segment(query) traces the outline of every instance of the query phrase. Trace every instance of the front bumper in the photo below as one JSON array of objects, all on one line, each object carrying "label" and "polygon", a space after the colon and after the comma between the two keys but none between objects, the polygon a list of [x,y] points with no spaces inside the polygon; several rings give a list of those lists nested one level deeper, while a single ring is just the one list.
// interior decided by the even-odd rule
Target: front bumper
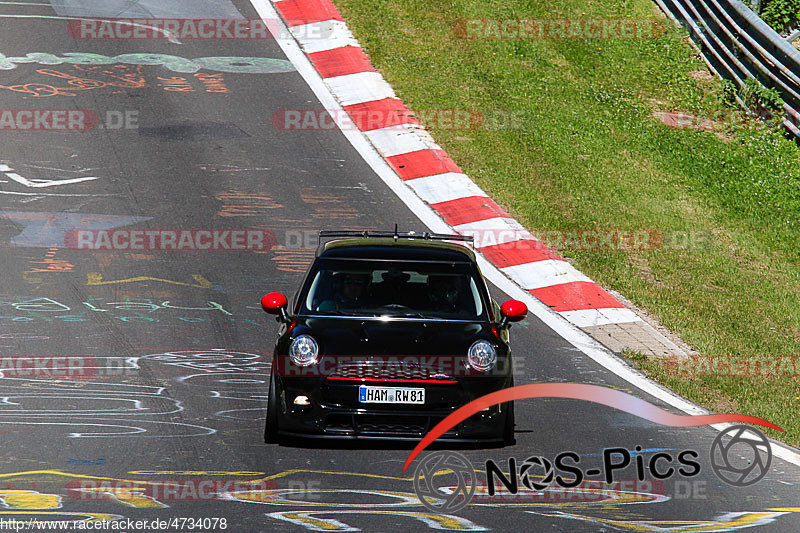
[{"label": "front bumper", "polygon": [[[278,422],[279,434],[290,437],[366,440],[418,441],[447,416],[460,407],[481,396],[510,386],[510,377],[475,377],[458,379],[455,383],[388,382],[380,380],[350,381],[336,381],[325,378],[276,377],[276,393],[278,397]],[[502,404],[477,413],[444,433],[439,439],[454,443],[502,443],[507,407]],[[382,404],[362,403],[358,402],[358,389],[361,384],[380,386],[425,388],[425,405],[405,404]],[[308,396],[310,406],[294,405],[294,397]]]}]

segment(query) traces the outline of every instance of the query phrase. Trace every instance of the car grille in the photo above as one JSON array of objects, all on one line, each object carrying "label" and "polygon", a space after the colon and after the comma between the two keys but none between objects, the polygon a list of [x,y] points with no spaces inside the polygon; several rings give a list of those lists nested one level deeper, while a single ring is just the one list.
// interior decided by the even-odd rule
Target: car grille
[{"label": "car grille", "polygon": [[444,373],[435,368],[416,364],[384,363],[368,362],[370,363],[350,363],[338,365],[328,377],[366,379],[448,379],[452,377]]},{"label": "car grille", "polygon": [[[353,434],[373,434],[387,436],[422,436],[445,418],[442,416],[408,415],[393,415],[389,416],[383,415],[357,414],[352,415],[344,414],[333,414],[326,417],[324,422],[325,430],[332,433]],[[453,428],[444,434],[451,435],[456,434],[457,428]]]}]

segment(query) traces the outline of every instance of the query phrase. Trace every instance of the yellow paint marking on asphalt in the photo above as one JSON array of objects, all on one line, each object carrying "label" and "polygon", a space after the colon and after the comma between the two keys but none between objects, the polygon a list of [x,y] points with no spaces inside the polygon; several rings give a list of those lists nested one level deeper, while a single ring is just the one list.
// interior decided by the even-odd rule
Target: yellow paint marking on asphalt
[{"label": "yellow paint marking on asphalt", "polygon": [[[297,473],[325,474],[332,475],[341,475],[362,477],[378,479],[383,479],[412,482],[415,478],[411,477],[401,477],[362,473],[334,471],[303,469],[292,469],[257,480],[258,481],[266,481],[276,479]],[[445,468],[443,468],[433,474],[434,476],[447,475],[451,474],[452,472]],[[504,472],[505,476],[510,474]]]},{"label": "yellow paint marking on asphalt", "polygon": [[195,284],[164,279],[147,276],[142,276],[118,280],[112,280],[104,281],[101,273],[95,272],[87,273],[87,285],[91,286],[111,284],[117,284],[148,281],[154,281],[183,286],[187,286],[208,289],[213,287],[212,283],[199,274],[192,275],[192,277],[197,283]]},{"label": "yellow paint marking on asphalt", "polygon": [[[457,531],[487,531],[487,528],[478,525],[465,518],[449,515],[405,511],[383,510],[334,510],[330,511],[289,511],[270,513],[269,516],[303,526],[310,530],[321,531],[355,531],[356,529],[335,519],[329,515],[373,515],[398,517],[404,516],[421,521],[433,529]],[[314,515],[325,515],[329,518],[321,518]]]},{"label": "yellow paint marking on asphalt", "polygon": [[183,470],[167,471],[148,471],[140,470],[138,471],[129,471],[128,474],[141,475],[190,475],[194,476],[205,475],[228,475],[232,476],[236,475],[240,476],[251,475],[261,475],[265,472],[235,471],[187,471]]},{"label": "yellow paint marking on asphalt", "polygon": [[6,508],[11,509],[57,509],[61,507],[62,500],[60,496],[55,494],[44,494],[34,491],[21,491],[5,490],[0,492],[0,499]]},{"label": "yellow paint marking on asphalt", "polygon": [[[0,473],[0,479],[4,479],[11,478],[15,479],[23,476],[44,475],[53,475],[76,479],[86,479],[119,482],[127,482],[132,484],[145,485],[164,485],[167,481],[153,481],[134,479],[119,478],[70,473],[57,470],[35,470],[13,473]],[[261,478],[241,480],[245,483],[255,483],[282,476],[283,474]],[[236,472],[226,473],[217,471],[214,475],[230,475],[253,474],[261,474],[261,472],[256,473],[244,472]],[[175,471],[179,474],[185,474],[185,471]],[[34,481],[33,477],[26,481]]]},{"label": "yellow paint marking on asphalt", "polygon": [[[624,530],[657,533],[667,532],[672,533],[719,533],[772,523],[785,512],[750,512],[728,513],[713,520],[699,520],[695,521],[675,520],[659,520],[655,521],[645,520],[622,520],[604,519],[577,514],[558,512],[560,513],[541,513],[548,516],[575,519],[618,527]],[[528,513],[539,514],[532,511]]]},{"label": "yellow paint marking on asphalt", "polygon": [[158,481],[136,480],[127,479],[79,474],[75,474],[54,470],[39,470],[35,471],[29,471],[14,473],[0,473],[0,479],[7,478],[17,478],[20,476],[40,474],[41,475],[51,475],[62,476],[67,478],[99,480],[118,482],[127,482],[132,484],[151,485],[162,485],[166,482]]},{"label": "yellow paint marking on asphalt", "polygon": [[100,492],[109,496],[115,501],[134,508],[168,508],[169,506],[159,501],[154,498],[143,493],[143,490],[138,490],[134,488],[112,488],[92,487],[90,488],[81,488],[80,491],[93,491]]},{"label": "yellow paint marking on asphalt", "polygon": [[258,503],[271,503],[278,500],[284,491],[279,489],[264,489],[266,490],[250,491],[239,491],[228,494],[230,497],[237,500],[248,501]]},{"label": "yellow paint marking on asphalt", "polygon": [[352,531],[352,528],[340,523],[340,522],[314,518],[303,513],[297,512],[288,512],[283,514],[288,520],[308,526],[314,530],[321,531]]},{"label": "yellow paint marking on asphalt", "polygon": [[299,473],[325,474],[334,475],[352,475],[360,477],[364,477],[378,479],[384,479],[404,481],[413,481],[413,478],[409,477],[404,477],[388,476],[373,474],[347,472],[304,469],[292,469],[260,479],[259,481],[267,481],[281,478],[292,474]]},{"label": "yellow paint marking on asphalt", "polygon": [[[285,489],[263,489],[248,491],[238,491],[227,494],[235,500],[278,505],[287,505],[325,507],[367,507],[378,508],[406,506],[417,506],[422,505],[419,499],[415,494],[392,491],[365,489],[294,489],[289,488]],[[344,503],[295,500],[285,497],[297,494],[305,494],[307,493],[340,495],[346,493],[355,493],[386,497],[394,500],[387,503]]]},{"label": "yellow paint marking on asphalt", "polygon": [[[15,478],[20,476],[40,474],[43,475],[53,475],[71,478],[92,479],[115,481],[129,481],[124,479],[108,477],[96,476],[80,474],[74,474],[57,470],[35,470],[31,471],[27,471],[14,473],[0,473],[0,478]],[[134,481],[137,483],[151,483],[146,481]]]},{"label": "yellow paint marking on asphalt", "polygon": [[[403,477],[351,472],[304,469],[292,469],[286,471],[256,479],[248,479],[247,483],[255,483],[273,480],[296,474],[302,474],[306,473],[313,474],[344,476],[352,476],[377,479],[382,479],[411,482],[414,477]],[[53,475],[79,479],[87,479],[117,481],[126,481],[139,484],[161,485],[163,482],[156,481],[136,480],[79,474],[74,474],[57,470],[35,470],[13,473],[0,473],[0,479],[9,478],[17,478],[21,476],[38,475]],[[202,471],[149,471],[132,471],[128,474],[145,475],[189,475],[189,472],[204,472]],[[233,472],[209,471],[208,475],[246,475],[261,474],[261,472]],[[446,475],[450,472],[440,471],[433,475]]]},{"label": "yellow paint marking on asphalt", "polygon": [[[392,514],[419,518],[425,521],[429,520],[438,523],[443,529],[454,530],[463,530],[468,523],[472,523],[464,519],[450,515],[442,515],[429,513],[425,513],[405,511],[392,511]],[[371,514],[379,514],[379,511],[370,511]]]},{"label": "yellow paint marking on asphalt", "polygon": [[45,516],[62,517],[60,516],[79,517],[83,518],[71,520],[73,522],[86,522],[107,521],[118,520],[124,517],[120,515],[101,513],[75,512],[59,511],[0,511],[0,516],[13,516],[28,515],[38,517]]}]

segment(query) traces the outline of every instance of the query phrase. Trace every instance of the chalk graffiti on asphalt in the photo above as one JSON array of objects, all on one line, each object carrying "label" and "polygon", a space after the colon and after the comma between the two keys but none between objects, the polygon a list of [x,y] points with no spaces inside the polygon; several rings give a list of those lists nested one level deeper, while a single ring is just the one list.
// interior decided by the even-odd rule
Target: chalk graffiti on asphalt
[{"label": "chalk graffiti on asphalt", "polygon": [[186,77],[157,77],[158,85],[166,91],[175,92],[196,92],[197,89],[193,86],[192,82],[194,78],[202,84],[203,90],[208,93],[229,93],[231,92],[224,83],[224,79],[222,74],[211,74],[195,73],[192,78]]},{"label": "chalk graffiti on asphalt", "polygon": [[[245,420],[259,419],[265,408],[268,376],[271,364],[264,355],[221,349],[162,352],[137,357],[104,356],[16,355],[0,356],[0,425],[23,426],[70,426],[75,428],[69,437],[110,437],[149,436],[142,433],[163,434],[160,429],[186,437],[215,434],[214,429],[189,422],[226,418]],[[194,420],[183,414],[185,402],[174,398],[182,392],[191,391],[190,397],[196,397],[198,390],[214,400],[193,406],[193,413],[208,406],[217,411],[211,416],[207,413]],[[142,373],[175,383],[168,397],[163,387],[142,386],[121,382],[120,378],[139,377]],[[170,416],[180,413],[182,422],[171,427]]]},{"label": "chalk graffiti on asphalt", "polygon": [[37,73],[66,80],[67,87],[57,87],[53,85],[42,83],[30,83],[14,85],[0,85],[0,89],[5,89],[16,92],[27,94],[36,97],[65,96],[76,96],[78,91],[85,91],[108,87],[125,88],[139,88],[148,86],[139,72],[142,66],[137,66],[137,72],[125,74],[111,72],[107,73],[114,77],[115,81],[103,81],[77,76],[51,69],[38,69]]},{"label": "chalk graffiti on asphalt", "polygon": [[0,53],[0,70],[13,70],[20,64],[60,65],[65,64],[94,65],[124,64],[160,66],[174,72],[185,73],[196,73],[203,69],[217,72],[259,74],[294,72],[295,68],[289,60],[260,57],[204,57],[191,59],[165,54],[131,53],[109,57],[99,54],[79,52],[64,52],[60,57],[50,53],[33,52],[23,56],[11,57]]},{"label": "chalk graffiti on asphalt", "polygon": [[173,421],[169,415],[180,413],[184,410],[183,403],[167,395],[164,388],[120,383],[106,383],[1,377],[0,382],[0,425],[30,429],[44,426],[62,430],[68,438],[144,438],[189,437],[211,435],[217,431],[204,426]]},{"label": "chalk graffiti on asphalt", "polygon": [[[192,307],[174,306],[168,301],[164,301],[159,304],[150,299],[126,300],[118,302],[109,302],[104,305],[120,310],[130,310],[145,311],[151,313],[159,310],[168,309],[191,310],[215,310],[227,315],[232,315],[227,311],[217,302],[209,301],[205,307]],[[46,297],[39,297],[21,301],[12,302],[0,300],[0,306],[8,305],[19,311],[44,312],[52,312],[69,311],[71,308],[53,299]],[[95,303],[81,302],[92,311],[106,311],[96,305],[98,298],[92,298]]]},{"label": "chalk graffiti on asphalt", "polygon": [[24,271],[24,274],[46,273],[57,272],[72,272],[74,269],[74,265],[65,259],[60,259],[56,258],[59,248],[50,248],[46,253],[42,260],[30,261],[28,262],[34,265],[44,265],[42,266],[35,266],[28,270]]},{"label": "chalk graffiti on asphalt", "polygon": [[102,274],[97,272],[87,273],[87,285],[94,286],[98,285],[117,284],[150,281],[160,282],[177,285],[209,289],[213,287],[213,284],[201,275],[197,274],[191,276],[197,283],[190,283],[170,280],[146,276],[142,276],[116,280],[103,280]]},{"label": "chalk graffiti on asphalt", "polygon": [[[241,415],[264,411],[266,385],[270,364],[262,355],[223,349],[208,349],[153,353],[138,357],[125,357],[123,361],[111,361],[115,357],[41,356],[5,356],[0,359],[0,425],[27,428],[42,426],[62,427],[70,438],[171,437],[189,437],[213,435],[217,429],[188,422],[187,415],[181,414],[183,422],[174,422],[171,416],[184,412],[185,402],[168,395],[165,388],[116,382],[104,383],[98,381],[110,370],[109,377],[137,375],[144,365],[148,374],[153,374],[152,367],[165,367],[174,371],[167,378],[187,387],[203,389],[214,400],[212,408],[229,407],[215,414],[216,418],[252,419]],[[257,407],[241,407],[243,402],[258,402]],[[48,377],[52,379],[36,379],[28,376]],[[46,305],[28,302],[27,305]]]},{"label": "chalk graffiti on asphalt", "polygon": [[271,211],[268,210],[283,208],[283,205],[275,201],[269,196],[263,193],[257,194],[244,193],[237,191],[219,193],[216,197],[222,204],[222,208],[216,216],[225,217],[255,216],[262,217]]},{"label": "chalk graffiti on asphalt", "polygon": [[[0,355],[0,377],[23,377],[27,379],[43,377],[60,378],[88,380],[96,382],[102,378],[138,376],[141,369],[140,363],[146,365],[148,375],[177,374],[176,382],[186,385],[220,389],[212,391],[211,397],[234,400],[250,399],[250,394],[258,394],[261,399],[266,399],[266,386],[271,364],[264,355],[215,348],[203,350],[174,351],[140,356],[127,356],[105,355],[100,356],[60,355]],[[159,370],[158,366],[163,364],[166,368]],[[191,370],[189,374],[185,373],[185,369]]]},{"label": "chalk graffiti on asphalt", "polygon": [[48,179],[26,178],[15,172],[13,168],[5,164],[0,164],[0,170],[5,176],[14,181],[29,188],[43,188],[95,180],[100,179],[97,177],[82,177],[57,180]]},{"label": "chalk graffiti on asphalt", "polygon": [[[64,80],[66,86],[58,86],[47,83],[35,82],[12,85],[0,85],[0,89],[4,89],[38,98],[56,96],[77,96],[79,92],[105,88],[118,89],[137,89],[157,86],[168,92],[195,92],[199,89],[207,93],[230,93],[222,74],[195,73],[190,77],[156,77],[156,82],[148,83],[142,71],[144,66],[115,65],[111,68],[103,65],[92,66],[70,65],[82,75],[75,75],[53,69],[40,69],[35,71],[39,74]],[[95,76],[90,79],[87,75]]]},{"label": "chalk graffiti on asphalt", "polygon": [[[107,313],[102,316],[124,323],[201,323],[211,320],[218,320],[222,319],[240,324],[260,326],[261,322],[237,316],[217,302],[208,300],[203,300],[193,305],[178,305],[171,300],[153,299],[149,298],[133,299],[126,298],[121,301],[111,301],[98,297],[90,297],[85,301],[69,305],[50,297],[27,297],[0,295],[0,323],[6,322],[38,324],[42,322],[81,323],[92,321],[94,313]],[[247,313],[258,318],[259,314],[253,310]]]},{"label": "chalk graffiti on asphalt", "polygon": [[[229,408],[217,410],[213,415],[217,418],[227,418],[246,421],[261,421],[266,406],[269,372],[272,364],[266,357],[261,355],[224,349],[173,351],[146,355],[139,358],[140,363],[156,363],[178,369],[189,369],[191,373],[182,375],[175,381],[184,385],[204,389],[210,397],[223,402],[232,403]],[[246,404],[240,402],[256,402]]]},{"label": "chalk graffiti on asphalt", "polygon": [[216,349],[171,351],[145,355],[138,358],[143,361],[150,361],[165,365],[193,370],[195,373],[179,378],[182,382],[198,375],[215,374],[227,375],[231,373],[260,373],[266,377],[271,366],[269,362],[265,362],[263,356],[256,354],[214,348]]}]

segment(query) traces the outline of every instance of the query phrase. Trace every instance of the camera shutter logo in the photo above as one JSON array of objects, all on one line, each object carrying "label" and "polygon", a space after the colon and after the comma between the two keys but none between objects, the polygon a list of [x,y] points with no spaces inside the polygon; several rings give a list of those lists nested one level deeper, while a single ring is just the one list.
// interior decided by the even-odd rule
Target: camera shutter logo
[{"label": "camera shutter logo", "polygon": [[716,475],[723,481],[733,486],[744,487],[754,484],[763,478],[769,470],[772,458],[771,448],[767,437],[762,433],[748,426],[742,425],[737,425],[720,432],[714,440],[711,449],[711,465]]},{"label": "camera shutter logo", "polygon": [[[547,489],[552,484],[554,477],[554,470],[551,462],[546,458],[539,456],[528,457],[520,469],[520,477],[523,485],[529,489],[540,491]],[[541,482],[530,480],[529,472],[534,466],[539,467],[543,472],[541,478]]]},{"label": "camera shutter logo", "polygon": [[[475,471],[470,461],[463,455],[450,451],[440,451],[428,455],[417,467],[414,474],[414,490],[421,503],[428,509],[440,513],[450,513],[458,511],[469,504],[476,490],[477,478]],[[437,477],[450,480],[454,474],[457,481],[451,493],[444,492],[436,488]],[[439,474],[446,471],[448,474]]]}]

